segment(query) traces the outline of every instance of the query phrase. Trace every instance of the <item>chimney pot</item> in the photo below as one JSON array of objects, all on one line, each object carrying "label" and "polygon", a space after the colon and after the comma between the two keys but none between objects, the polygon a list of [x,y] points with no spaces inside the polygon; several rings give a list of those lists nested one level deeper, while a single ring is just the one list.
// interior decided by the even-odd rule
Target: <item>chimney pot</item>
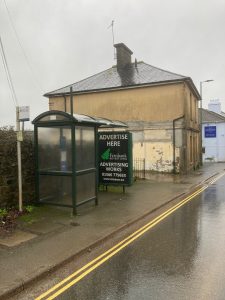
[{"label": "chimney pot", "polygon": [[219,114],[221,114],[221,101],[220,103],[219,99],[213,99],[215,100],[210,100],[209,105],[208,103],[208,108],[209,110]]},{"label": "chimney pot", "polygon": [[137,68],[137,59],[135,57],[135,68]]}]

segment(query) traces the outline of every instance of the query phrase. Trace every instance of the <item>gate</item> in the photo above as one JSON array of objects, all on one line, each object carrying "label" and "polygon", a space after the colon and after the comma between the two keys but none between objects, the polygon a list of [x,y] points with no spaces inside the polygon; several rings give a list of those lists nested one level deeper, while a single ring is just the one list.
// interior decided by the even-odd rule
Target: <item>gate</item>
[{"label": "gate", "polygon": [[139,158],[135,158],[133,161],[133,175],[135,179],[145,179],[146,175],[145,170],[145,159]]}]

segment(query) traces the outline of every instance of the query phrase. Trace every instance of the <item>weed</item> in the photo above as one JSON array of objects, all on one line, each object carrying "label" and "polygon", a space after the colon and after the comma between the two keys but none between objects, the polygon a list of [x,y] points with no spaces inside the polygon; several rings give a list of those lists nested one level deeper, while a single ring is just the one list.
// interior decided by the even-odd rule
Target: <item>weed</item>
[{"label": "weed", "polygon": [[8,213],[6,209],[4,208],[5,209],[0,209],[0,218],[1,218],[5,217]]},{"label": "weed", "polygon": [[31,205],[27,205],[25,208],[25,211],[29,213],[32,213],[34,211],[35,207]]}]

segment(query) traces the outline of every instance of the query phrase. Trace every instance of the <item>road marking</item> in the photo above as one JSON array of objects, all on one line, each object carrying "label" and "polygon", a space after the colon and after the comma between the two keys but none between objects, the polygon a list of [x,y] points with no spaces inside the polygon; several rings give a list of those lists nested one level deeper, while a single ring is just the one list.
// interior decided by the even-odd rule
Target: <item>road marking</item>
[{"label": "road marking", "polygon": [[222,173],[216,177],[208,183],[208,186],[211,185],[217,181],[225,175],[225,172]]},{"label": "road marking", "polygon": [[135,240],[141,236],[146,232],[184,205],[198,195],[208,188],[212,184],[218,180],[225,175],[225,171],[223,173],[219,175],[214,179],[204,186],[192,194],[182,200],[177,204],[172,207],[136,231],[120,242],[84,266],[69,276],[35,299],[36,300],[40,300],[44,299],[49,300],[54,299],[61,294],[74,285],[90,273],[112,257],[117,253],[130,244]]}]

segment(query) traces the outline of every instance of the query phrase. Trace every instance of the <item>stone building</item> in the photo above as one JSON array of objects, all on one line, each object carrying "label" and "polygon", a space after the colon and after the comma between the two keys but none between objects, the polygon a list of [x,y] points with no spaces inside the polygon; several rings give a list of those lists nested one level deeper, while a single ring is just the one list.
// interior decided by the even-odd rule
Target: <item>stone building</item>
[{"label": "stone building", "polygon": [[120,43],[115,45],[117,56],[117,64],[110,68],[92,76],[68,86],[49,92],[44,95],[49,98],[49,110],[57,110],[70,111],[70,87],[73,89],[74,107],[75,113],[107,118],[126,122],[129,126],[129,130],[133,132],[133,152],[134,158],[145,158],[145,169],[163,172],[181,172],[185,173],[198,167],[199,163],[199,131],[198,102],[200,96],[191,78],[174,73],[155,67],[144,62],[131,61],[132,52],[126,45]]}]

